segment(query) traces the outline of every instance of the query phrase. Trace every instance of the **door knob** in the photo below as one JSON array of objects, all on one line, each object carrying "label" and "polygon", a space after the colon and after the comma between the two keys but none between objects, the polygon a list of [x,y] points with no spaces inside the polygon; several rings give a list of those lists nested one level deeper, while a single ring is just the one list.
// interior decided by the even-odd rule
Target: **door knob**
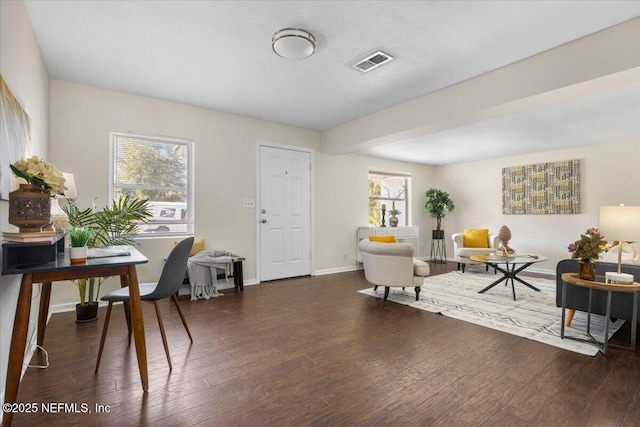
[{"label": "door knob", "polygon": [[263,218],[261,222],[263,223],[267,223],[267,219],[265,219]]},{"label": "door knob", "polygon": [[266,213],[266,209],[262,209],[261,211],[264,215]]}]

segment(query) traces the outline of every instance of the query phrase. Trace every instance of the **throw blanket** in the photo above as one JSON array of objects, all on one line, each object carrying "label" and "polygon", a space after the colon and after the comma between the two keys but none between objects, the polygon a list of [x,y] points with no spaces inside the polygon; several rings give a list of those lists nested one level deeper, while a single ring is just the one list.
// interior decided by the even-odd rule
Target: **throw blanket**
[{"label": "throw blanket", "polygon": [[217,291],[217,278],[218,270],[223,271],[227,279],[229,275],[231,266],[233,261],[231,255],[228,251],[203,251],[196,254],[188,259],[187,266],[191,290],[191,301],[201,298],[209,299],[211,297],[215,297],[223,295]]}]

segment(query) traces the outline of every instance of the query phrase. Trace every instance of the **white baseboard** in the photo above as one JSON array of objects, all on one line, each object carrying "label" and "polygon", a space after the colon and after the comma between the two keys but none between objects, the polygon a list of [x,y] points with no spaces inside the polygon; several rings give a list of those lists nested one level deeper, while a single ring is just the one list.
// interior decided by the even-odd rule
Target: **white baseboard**
[{"label": "white baseboard", "polygon": [[315,270],[313,274],[315,276],[325,275],[330,274],[341,273],[345,272],[361,270],[359,266],[354,265],[352,266],[344,267],[329,269],[319,270]]}]

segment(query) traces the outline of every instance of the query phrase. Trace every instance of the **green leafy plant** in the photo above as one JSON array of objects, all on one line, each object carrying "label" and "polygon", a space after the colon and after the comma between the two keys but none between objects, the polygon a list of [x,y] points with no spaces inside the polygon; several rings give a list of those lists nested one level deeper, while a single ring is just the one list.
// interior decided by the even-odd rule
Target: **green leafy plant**
[{"label": "green leafy plant", "polygon": [[389,212],[389,214],[393,217],[394,217],[401,214],[401,211],[400,211],[396,209],[391,209]]},{"label": "green leafy plant", "polygon": [[[125,196],[112,201],[110,205],[105,205],[100,212],[92,208],[80,209],[72,199],[62,208],[69,217],[69,223],[72,227],[90,229],[91,236],[87,243],[89,247],[120,245],[136,245],[135,236],[140,230],[140,225],[146,223],[152,215],[148,208],[148,201],[144,199],[133,198],[129,196]],[[94,303],[99,295],[101,285],[105,278],[100,276],[99,278],[81,279],[77,280],[80,296],[80,305],[90,304]]]},{"label": "green leafy plant", "polygon": [[597,228],[590,228],[583,234],[581,234],[581,238],[568,246],[568,251],[572,253],[572,259],[598,259],[600,254],[606,249],[607,241],[604,240]]},{"label": "green leafy plant", "polygon": [[424,210],[427,211],[432,218],[436,218],[437,222],[437,230],[441,230],[441,220],[445,217],[448,212],[453,212],[455,206],[448,193],[438,189],[430,188],[432,189],[427,190],[425,194],[427,200],[424,205]]},{"label": "green leafy plant", "polygon": [[82,247],[86,246],[92,237],[92,233],[90,229],[83,227],[72,227],[68,232],[70,239],[72,247]]}]

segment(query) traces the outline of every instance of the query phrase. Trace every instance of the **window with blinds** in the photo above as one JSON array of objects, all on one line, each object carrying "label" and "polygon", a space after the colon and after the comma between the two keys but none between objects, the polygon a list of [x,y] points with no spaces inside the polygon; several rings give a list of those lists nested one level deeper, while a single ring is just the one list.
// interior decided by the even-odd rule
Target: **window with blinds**
[{"label": "window with blinds", "polygon": [[382,207],[386,211],[385,216],[385,224],[389,226],[389,219],[393,211],[395,211],[399,226],[406,226],[411,225],[410,210],[410,202],[409,198],[411,181],[411,175],[407,173],[401,172],[369,169],[369,226],[380,226],[382,219]]},{"label": "window with blinds", "polygon": [[112,199],[127,195],[148,200],[149,209],[152,215],[148,223],[141,226],[141,236],[154,235],[193,234],[193,198],[192,167],[193,147],[190,141],[117,132],[111,132],[112,156],[111,175],[111,191]]}]

